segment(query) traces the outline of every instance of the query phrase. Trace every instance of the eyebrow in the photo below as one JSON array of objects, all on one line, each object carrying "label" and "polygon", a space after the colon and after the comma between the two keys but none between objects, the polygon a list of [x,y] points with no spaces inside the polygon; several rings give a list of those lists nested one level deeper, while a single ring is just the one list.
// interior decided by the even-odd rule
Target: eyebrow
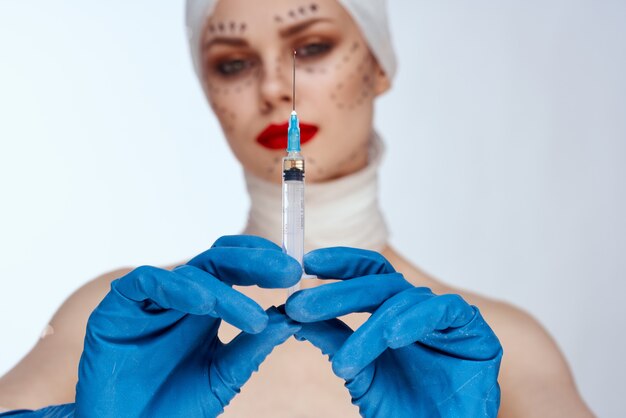
[{"label": "eyebrow", "polygon": [[[312,25],[322,22],[330,22],[333,20],[329,18],[315,18],[284,28],[279,31],[280,36],[284,38],[293,36],[304,31]],[[225,45],[239,47],[246,47],[250,45],[244,38],[226,37],[218,36],[203,44],[202,49],[205,50],[216,44],[220,44]]]},{"label": "eyebrow", "polygon": [[216,44],[220,44],[232,46],[240,46],[238,47],[244,46],[244,47],[249,45],[247,41],[242,38],[220,37],[216,37],[205,43],[201,48],[205,50]]}]

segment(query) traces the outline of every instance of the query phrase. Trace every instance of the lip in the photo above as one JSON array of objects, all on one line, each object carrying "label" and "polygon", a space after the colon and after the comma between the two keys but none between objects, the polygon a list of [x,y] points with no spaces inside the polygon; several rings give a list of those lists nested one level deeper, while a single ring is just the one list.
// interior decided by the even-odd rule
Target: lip
[{"label": "lip", "polygon": [[[263,147],[274,150],[279,149],[286,149],[287,145],[288,121],[281,124],[270,124],[257,136],[256,141]],[[313,139],[319,129],[316,125],[308,124],[300,121],[300,142],[302,146]]]}]

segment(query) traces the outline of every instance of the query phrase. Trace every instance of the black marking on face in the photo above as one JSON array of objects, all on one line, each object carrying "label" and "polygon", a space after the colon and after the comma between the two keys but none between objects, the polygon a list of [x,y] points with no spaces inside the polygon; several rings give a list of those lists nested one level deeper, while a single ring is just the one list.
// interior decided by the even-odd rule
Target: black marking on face
[{"label": "black marking on face", "polygon": [[225,131],[229,132],[234,130],[234,126],[233,122],[236,118],[236,114],[230,111],[225,107],[214,106],[215,112],[219,119]]},{"label": "black marking on face", "polygon": [[209,31],[210,33],[214,33],[215,31],[215,26],[214,24],[210,24],[209,27]]},{"label": "black marking on face", "polygon": [[230,21],[232,22],[229,23],[229,27],[231,31],[235,31],[236,26],[235,22]]},{"label": "black marking on face", "polygon": [[274,21],[277,23],[282,23],[282,19],[281,16],[276,15],[275,17],[274,15]]},{"label": "black marking on face", "polygon": [[315,72],[313,68],[311,67],[305,67],[305,71],[308,73],[313,73]]},{"label": "black marking on face", "polygon": [[305,15],[306,13],[306,11],[304,7],[299,7],[298,10],[301,15]]},{"label": "black marking on face", "polygon": [[220,22],[218,25],[218,30],[221,32],[223,32],[225,28],[225,27],[224,23]]},{"label": "black marking on face", "polygon": [[274,157],[274,160],[273,158],[274,163],[279,163],[281,159],[281,158],[277,156],[278,157]]},{"label": "black marking on face", "polygon": [[317,12],[318,9],[318,5],[314,3],[312,3],[309,7],[309,8],[311,11],[312,12]]},{"label": "black marking on face", "polygon": [[289,17],[294,18],[296,17],[296,12],[294,10],[290,10],[288,13]]},{"label": "black marking on face", "polygon": [[240,33],[244,33],[247,27],[246,23],[240,23],[239,29]]},{"label": "black marking on face", "polygon": [[356,41],[352,44],[351,48],[351,52],[355,52],[359,47],[359,45],[358,41]]},{"label": "black marking on face", "polygon": [[368,62],[370,59],[371,58],[369,53],[366,53],[360,61],[358,66],[357,69],[360,70],[368,64]]}]

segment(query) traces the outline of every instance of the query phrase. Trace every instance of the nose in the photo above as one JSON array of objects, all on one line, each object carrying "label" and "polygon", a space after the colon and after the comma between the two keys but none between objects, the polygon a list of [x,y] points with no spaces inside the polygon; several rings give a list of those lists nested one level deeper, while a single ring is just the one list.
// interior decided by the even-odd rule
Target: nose
[{"label": "nose", "polygon": [[278,53],[273,58],[267,59],[261,69],[259,86],[260,92],[260,109],[263,114],[268,113],[278,108],[290,107],[292,100],[292,84],[290,67],[287,65],[288,61]]}]

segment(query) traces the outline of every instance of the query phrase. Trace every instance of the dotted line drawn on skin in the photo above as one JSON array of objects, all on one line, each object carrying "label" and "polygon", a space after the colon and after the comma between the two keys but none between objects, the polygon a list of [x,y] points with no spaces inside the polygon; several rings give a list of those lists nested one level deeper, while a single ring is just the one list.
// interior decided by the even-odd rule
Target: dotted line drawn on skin
[{"label": "dotted line drawn on skin", "polygon": [[311,3],[311,4],[299,6],[293,9],[288,10],[284,15],[274,15],[274,22],[278,24],[282,23],[286,20],[295,20],[304,17],[308,16],[310,14],[315,14],[319,10],[319,6],[315,3]]},{"label": "dotted line drawn on skin", "polygon": [[[352,102],[338,102],[335,94],[331,92],[331,100],[334,101],[339,109],[347,108],[351,110],[362,105],[368,97],[372,94],[375,89],[375,77],[373,77],[368,72],[375,63],[375,59],[369,51],[367,51],[360,60],[355,72],[350,73],[349,78],[352,79],[359,77],[362,81],[362,88],[360,93]],[[351,47],[350,55],[355,53],[358,49],[358,43],[355,42]],[[335,90],[337,91],[343,88],[344,84],[341,81],[336,85]]]},{"label": "dotted line drawn on skin", "polygon": [[[253,62],[249,64],[249,67],[247,68],[253,72],[249,75],[244,76],[240,79],[231,81],[233,85],[232,89],[236,95],[242,92],[243,88],[251,86],[253,78],[258,78],[260,73],[259,66]],[[226,96],[229,95],[231,88],[227,87],[220,87],[209,81],[205,74],[205,81],[209,94],[214,95],[222,95]],[[209,103],[213,103],[212,99],[209,99]]]},{"label": "dotted line drawn on skin", "polygon": [[223,127],[224,131],[228,132],[232,132],[234,129],[234,124],[237,117],[236,113],[223,106],[222,107],[218,106],[213,103],[213,108],[215,113]]},{"label": "dotted line drawn on skin", "polygon": [[242,34],[246,31],[247,27],[247,22],[225,21],[221,21],[217,22],[209,21],[207,27],[207,32],[210,34],[217,34],[215,33],[224,34]]}]

